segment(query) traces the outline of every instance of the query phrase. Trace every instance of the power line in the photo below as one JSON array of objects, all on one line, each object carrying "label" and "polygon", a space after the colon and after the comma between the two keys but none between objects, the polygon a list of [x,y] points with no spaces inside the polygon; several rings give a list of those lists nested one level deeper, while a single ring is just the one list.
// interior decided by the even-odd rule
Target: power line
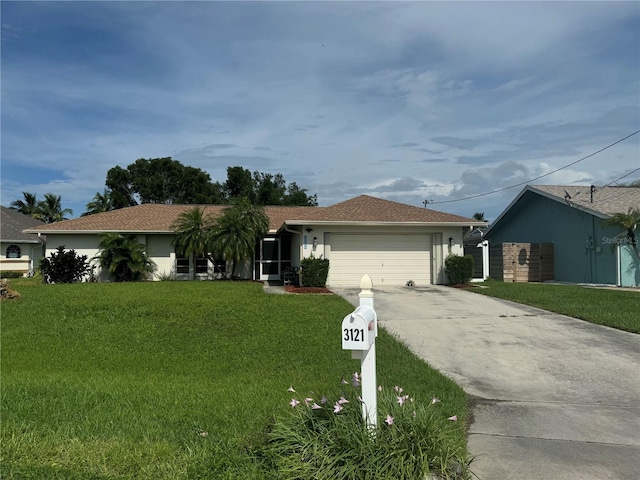
[{"label": "power line", "polygon": [[639,133],[640,133],[640,129],[599,150],[559,168],[547,173],[520,183],[498,189],[492,191],[451,200],[437,201],[429,201],[429,204],[438,204],[451,203],[485,196],[493,194],[530,183],[553,174],[585,160],[598,154],[618,144]]},{"label": "power line", "polygon": [[637,168],[619,178],[618,178],[607,184],[600,187],[598,188],[602,188],[607,187],[632,174],[638,171],[640,171],[640,168]]}]

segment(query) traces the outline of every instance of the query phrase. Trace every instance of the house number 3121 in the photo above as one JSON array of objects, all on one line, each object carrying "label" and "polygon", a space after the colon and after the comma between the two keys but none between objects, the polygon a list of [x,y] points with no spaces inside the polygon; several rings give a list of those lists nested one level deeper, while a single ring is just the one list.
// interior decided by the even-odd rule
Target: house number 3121
[{"label": "house number 3121", "polygon": [[344,330],[343,328],[344,336],[344,341],[348,341],[359,342],[364,341],[364,329],[353,329],[345,328]]}]

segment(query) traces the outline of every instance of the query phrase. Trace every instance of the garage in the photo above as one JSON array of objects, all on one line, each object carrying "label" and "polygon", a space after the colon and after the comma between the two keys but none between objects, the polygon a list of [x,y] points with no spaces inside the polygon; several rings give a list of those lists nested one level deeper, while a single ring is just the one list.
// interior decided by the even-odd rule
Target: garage
[{"label": "garage", "polygon": [[374,286],[395,285],[405,285],[410,279],[417,285],[431,284],[431,264],[432,234],[329,234],[328,242],[330,246],[330,267],[328,285],[337,286],[355,286],[359,285],[361,277],[366,273],[372,278]]}]

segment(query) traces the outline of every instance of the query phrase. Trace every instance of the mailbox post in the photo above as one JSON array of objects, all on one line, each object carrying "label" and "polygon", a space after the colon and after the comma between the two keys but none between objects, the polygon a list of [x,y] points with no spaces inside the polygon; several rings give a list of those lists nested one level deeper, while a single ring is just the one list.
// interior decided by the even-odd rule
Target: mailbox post
[{"label": "mailbox post", "polygon": [[361,360],[361,374],[362,406],[363,418],[368,428],[375,428],[377,424],[377,397],[375,340],[377,336],[377,315],[374,309],[373,294],[372,290],[373,285],[371,278],[367,275],[363,275],[360,284],[361,291],[359,295],[360,305],[350,314],[345,317],[342,322],[342,345],[343,349],[352,351],[352,358]]}]

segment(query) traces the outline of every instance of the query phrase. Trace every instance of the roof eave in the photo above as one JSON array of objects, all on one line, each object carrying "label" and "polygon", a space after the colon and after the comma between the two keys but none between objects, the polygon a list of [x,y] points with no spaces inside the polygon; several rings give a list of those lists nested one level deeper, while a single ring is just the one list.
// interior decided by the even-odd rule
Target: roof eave
[{"label": "roof eave", "polygon": [[527,184],[520,192],[491,224],[484,234],[486,238],[494,228],[508,212],[522,197],[527,192],[531,192],[542,196],[549,199],[568,206],[572,208],[576,208],[587,213],[602,218],[608,218],[612,215],[605,214],[605,213],[590,209],[586,207],[576,203],[569,205],[565,199],[536,188]]},{"label": "roof eave", "polygon": [[19,243],[38,244],[42,244],[43,242],[37,239],[2,239],[0,240],[4,243]]},{"label": "roof eave", "polygon": [[310,225],[327,226],[325,225],[354,226],[457,226],[464,227],[483,226],[487,225],[487,222],[475,221],[457,221],[453,222],[439,221],[432,222],[416,221],[412,222],[392,221],[329,221],[307,220],[286,220],[283,225],[295,226]]},{"label": "roof eave", "polygon": [[31,230],[33,229],[25,231],[25,233],[40,233],[44,235],[63,234],[90,234],[94,235],[99,234],[117,233],[128,234],[171,234],[176,233],[170,230],[124,230],[120,229],[116,230],[36,230]]}]

